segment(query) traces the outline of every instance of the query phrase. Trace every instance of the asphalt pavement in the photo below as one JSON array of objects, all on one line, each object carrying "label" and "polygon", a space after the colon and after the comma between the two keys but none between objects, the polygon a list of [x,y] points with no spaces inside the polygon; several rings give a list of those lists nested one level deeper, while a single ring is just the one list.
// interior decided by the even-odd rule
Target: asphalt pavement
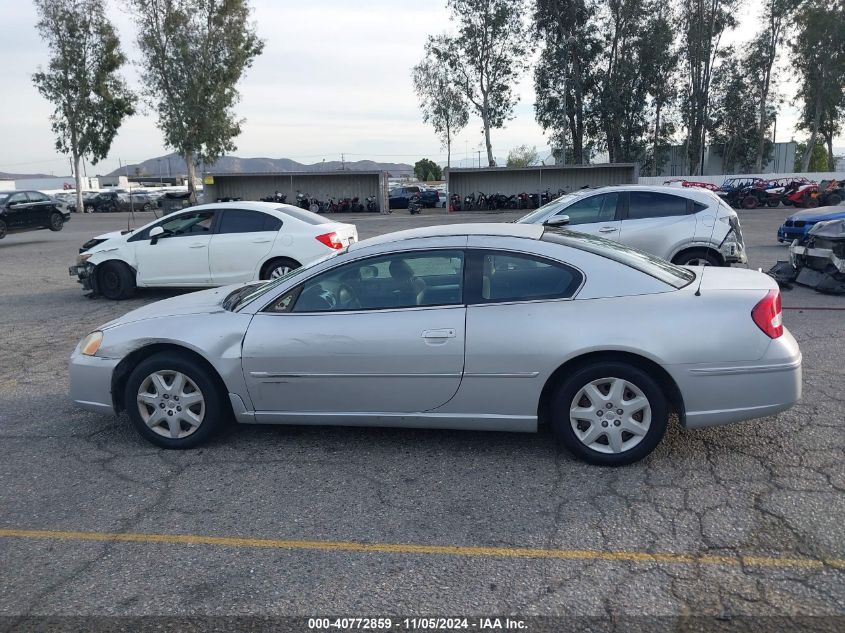
[{"label": "asphalt pavement", "polygon": [[[80,411],[67,400],[67,358],[79,339],[105,321],[174,292],[148,291],[125,303],[86,298],[67,270],[82,243],[95,234],[128,227],[128,214],[74,215],[61,233],[42,231],[8,236],[0,244],[0,628],[21,616],[442,615],[537,615],[636,618],[663,616],[661,623],[698,615],[713,623],[747,616],[764,627],[772,616],[792,616],[821,630],[842,630],[845,622],[845,364],[845,300],[798,288],[784,292],[785,323],[799,341],[804,355],[804,399],[797,407],[778,416],[731,426],[690,431],[672,428],[659,448],[644,462],[615,470],[585,465],[558,448],[547,430],[534,435],[387,429],[236,426],[205,447],[188,452],[163,452],[139,438],[124,415],[116,418]],[[361,214],[341,216],[357,224],[361,239],[395,229],[449,222],[510,221],[517,213],[448,213],[438,208],[418,216]],[[774,237],[787,209],[740,211],[752,267],[768,268],[788,251]],[[152,214],[138,214],[136,224],[152,220]]]}]

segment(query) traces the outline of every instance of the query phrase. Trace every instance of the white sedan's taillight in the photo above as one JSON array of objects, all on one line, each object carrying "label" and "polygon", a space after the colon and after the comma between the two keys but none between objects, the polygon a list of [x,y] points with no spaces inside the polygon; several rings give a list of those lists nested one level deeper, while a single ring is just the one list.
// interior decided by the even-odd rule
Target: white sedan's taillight
[{"label": "white sedan's taillight", "polygon": [[768,336],[773,339],[780,337],[783,333],[782,316],[782,306],[780,290],[770,290],[767,294],[753,309],[751,313],[752,318],[756,325]]},{"label": "white sedan's taillight", "polygon": [[341,239],[335,231],[328,233],[316,236],[316,239],[329,248],[335,250],[339,250],[343,248],[343,244]]}]

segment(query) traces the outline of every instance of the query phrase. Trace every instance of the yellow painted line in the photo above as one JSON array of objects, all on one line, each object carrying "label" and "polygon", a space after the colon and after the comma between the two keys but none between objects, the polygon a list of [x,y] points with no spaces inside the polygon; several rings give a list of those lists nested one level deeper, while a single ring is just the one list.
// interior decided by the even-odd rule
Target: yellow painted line
[{"label": "yellow painted line", "polygon": [[780,568],[793,567],[815,569],[826,567],[845,569],[845,559],[826,559],[707,555],[639,552],[635,551],[572,550],[556,549],[493,547],[349,542],[345,541],[323,541],[204,536],[187,534],[162,534],[0,529],[0,537],[11,538],[74,541],[152,543],[217,546],[243,548],[261,548],[294,550],[425,555],[466,556],[496,558],[524,558],[670,564],[691,564]]}]

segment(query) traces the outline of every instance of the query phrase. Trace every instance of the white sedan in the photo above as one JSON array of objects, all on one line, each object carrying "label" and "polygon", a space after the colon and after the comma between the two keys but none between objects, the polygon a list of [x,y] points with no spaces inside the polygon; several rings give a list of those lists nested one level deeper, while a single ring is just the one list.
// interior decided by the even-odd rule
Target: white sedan
[{"label": "white sedan", "polygon": [[70,275],[77,277],[85,290],[112,299],[130,298],[137,288],[160,287],[204,288],[278,277],[294,269],[337,251],[358,240],[356,225],[336,222],[294,206],[262,202],[231,202],[196,206],[171,214],[132,231],[108,233],[88,241],[80,250],[76,265],[69,268]]}]

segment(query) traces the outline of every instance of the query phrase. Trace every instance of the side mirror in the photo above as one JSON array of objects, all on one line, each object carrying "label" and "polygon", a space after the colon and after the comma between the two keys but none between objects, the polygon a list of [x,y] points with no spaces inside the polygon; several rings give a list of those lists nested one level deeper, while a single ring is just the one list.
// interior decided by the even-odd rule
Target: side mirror
[{"label": "side mirror", "polygon": [[570,223],[570,217],[567,215],[558,215],[548,219],[544,223],[545,226],[561,226],[566,225]]},{"label": "side mirror", "polygon": [[150,240],[151,245],[155,245],[161,237],[165,235],[165,230],[160,226],[156,226],[151,229],[149,233]]}]

